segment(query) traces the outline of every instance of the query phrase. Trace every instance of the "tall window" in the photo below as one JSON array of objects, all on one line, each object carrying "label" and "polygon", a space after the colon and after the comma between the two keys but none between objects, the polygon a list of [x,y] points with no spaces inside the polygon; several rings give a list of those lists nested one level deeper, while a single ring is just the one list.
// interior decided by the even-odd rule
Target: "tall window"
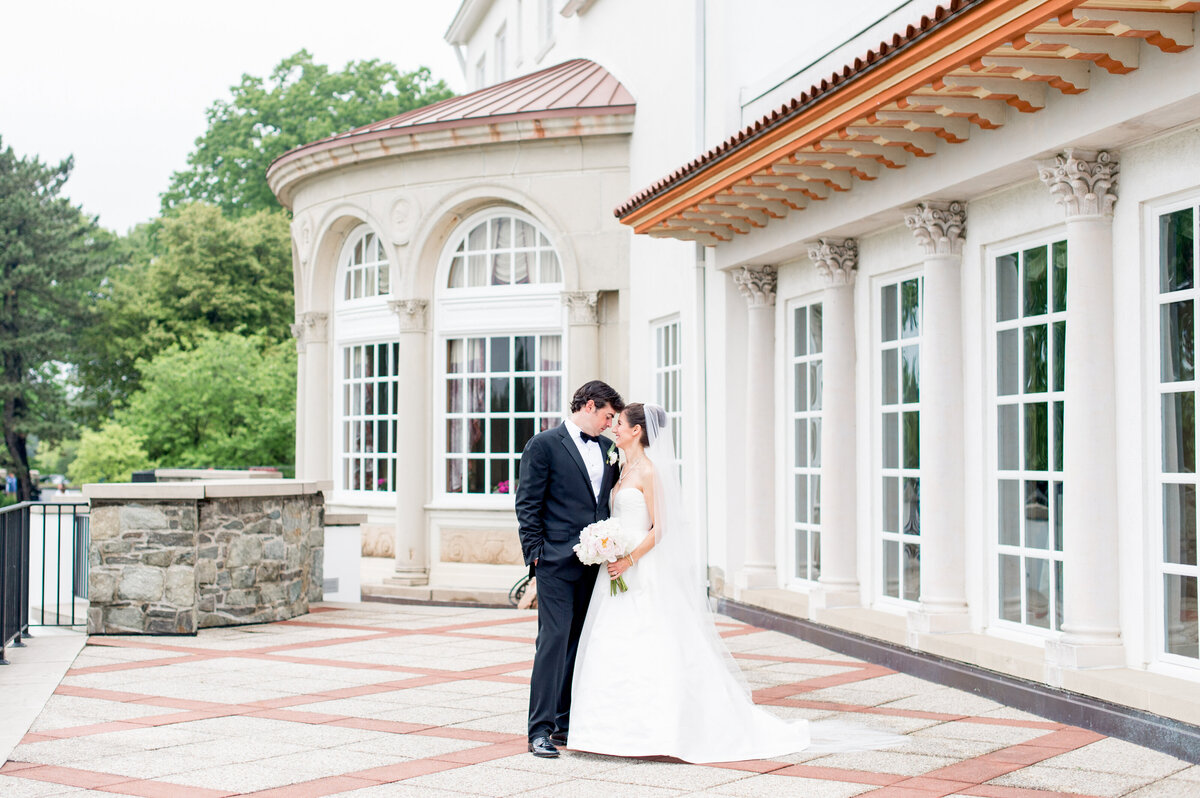
[{"label": "tall window", "polygon": [[793,422],[792,471],[792,519],[794,558],[793,578],[814,581],[820,577],[821,473],[821,446],[823,375],[822,307],[820,302],[795,308],[792,313],[792,418]]},{"label": "tall window", "polygon": [[503,82],[507,77],[507,67],[506,26],[502,26],[495,35],[494,40],[494,74],[496,83]]},{"label": "tall window", "polygon": [[395,491],[396,448],[395,443],[399,416],[398,399],[399,387],[396,368],[399,346],[396,342],[347,346],[342,348],[342,423],[341,480],[343,489],[357,491]]},{"label": "tall window", "polygon": [[1157,216],[1160,365],[1161,448],[1162,533],[1159,562],[1162,591],[1162,650],[1167,659],[1194,665],[1200,663],[1200,629],[1198,625],[1197,587],[1200,576],[1197,557],[1196,381],[1195,360],[1197,290],[1195,276],[1197,257],[1196,229],[1198,208],[1194,205]]},{"label": "tall window", "polygon": [[1065,240],[1002,254],[994,261],[996,305],[995,314],[997,451],[996,518],[998,619],[1033,628],[1058,630],[1062,621],[1063,557],[1063,480],[1064,362],[1067,309],[1067,246]]},{"label": "tall window", "polygon": [[345,278],[344,283],[343,300],[351,300],[379,296],[389,293],[389,274],[388,265],[381,241],[375,233],[363,228],[352,237],[343,265]]},{"label": "tall window", "polygon": [[476,496],[513,494],[516,490],[521,452],[531,436],[558,424],[563,416],[565,361],[564,312],[562,301],[562,269],[556,252],[534,219],[514,209],[492,209],[469,218],[450,239],[443,259],[443,290],[439,294],[437,319],[442,387],[440,490],[447,495]]},{"label": "tall window", "polygon": [[914,602],[920,598],[920,478],[920,356],[922,327],[923,281],[921,277],[913,277],[881,287],[881,336],[879,345],[881,377],[882,484],[880,525],[882,596]]},{"label": "tall window", "polygon": [[682,456],[682,414],[681,383],[682,365],[680,335],[680,323],[678,318],[661,324],[654,326],[655,354],[654,374],[656,400],[666,411],[671,430],[674,447],[674,459],[677,470],[681,468]]}]

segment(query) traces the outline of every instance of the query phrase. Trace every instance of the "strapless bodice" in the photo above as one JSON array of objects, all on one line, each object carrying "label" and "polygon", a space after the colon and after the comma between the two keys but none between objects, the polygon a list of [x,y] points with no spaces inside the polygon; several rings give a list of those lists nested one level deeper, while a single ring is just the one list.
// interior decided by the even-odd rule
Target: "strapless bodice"
[{"label": "strapless bodice", "polygon": [[632,488],[626,488],[614,495],[612,515],[620,521],[623,528],[631,529],[650,530],[650,517],[644,494],[639,490]]}]

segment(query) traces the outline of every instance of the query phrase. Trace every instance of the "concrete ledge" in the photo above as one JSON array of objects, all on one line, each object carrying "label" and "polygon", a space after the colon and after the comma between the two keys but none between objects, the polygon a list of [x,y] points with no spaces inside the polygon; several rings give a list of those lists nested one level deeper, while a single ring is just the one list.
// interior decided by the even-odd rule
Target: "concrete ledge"
[{"label": "concrete ledge", "polygon": [[[1200,763],[1200,725],[1086,694],[1054,688],[1041,681],[1025,679],[857,633],[720,597],[717,611],[756,626],[785,633],[847,655],[954,688],[964,690],[1055,721],[1075,725],[1151,748],[1194,763]],[[1079,683],[1097,689],[1106,678],[1118,686],[1130,679],[1149,675],[1127,669],[1114,670],[1072,673]],[[1194,691],[1194,683],[1156,676],[1173,684],[1159,684],[1156,692],[1177,702]],[[856,610],[857,614],[875,612],[870,610]],[[969,637],[965,635],[949,635],[945,637]],[[1135,697],[1131,691],[1125,697]]]},{"label": "concrete ledge", "polygon": [[83,495],[86,499],[123,500],[159,500],[304,495],[326,492],[332,489],[332,483],[328,481],[240,479],[232,480],[207,480],[194,482],[144,483],[91,483],[83,486]]},{"label": "concrete ledge", "polygon": [[232,469],[155,469],[154,474],[158,480],[179,480],[248,479],[258,480],[265,479],[282,479],[282,473],[278,471],[268,471]]},{"label": "concrete ledge", "polygon": [[386,584],[371,584],[362,586],[362,601],[374,601],[400,603],[416,603],[440,605],[496,607],[511,608],[506,591],[488,589],[448,588]]},{"label": "concrete ledge", "polygon": [[336,526],[355,526],[367,523],[368,518],[367,514],[341,513],[332,513],[326,512],[324,518],[325,527]]}]

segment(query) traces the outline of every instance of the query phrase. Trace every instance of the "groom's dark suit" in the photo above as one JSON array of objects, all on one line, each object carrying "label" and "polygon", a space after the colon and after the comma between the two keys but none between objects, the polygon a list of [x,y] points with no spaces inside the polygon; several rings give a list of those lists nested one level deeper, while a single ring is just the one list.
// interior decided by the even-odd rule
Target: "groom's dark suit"
[{"label": "groom's dark suit", "polygon": [[609,494],[617,476],[618,466],[608,464],[608,453],[613,443],[602,437],[599,445],[605,468],[598,497],[593,492],[591,478],[577,446],[565,423],[530,438],[522,455],[515,503],[524,558],[537,578],[538,634],[530,688],[529,739],[568,731],[572,676],[579,637],[599,567],[581,565],[573,551],[584,526],[609,517]]}]

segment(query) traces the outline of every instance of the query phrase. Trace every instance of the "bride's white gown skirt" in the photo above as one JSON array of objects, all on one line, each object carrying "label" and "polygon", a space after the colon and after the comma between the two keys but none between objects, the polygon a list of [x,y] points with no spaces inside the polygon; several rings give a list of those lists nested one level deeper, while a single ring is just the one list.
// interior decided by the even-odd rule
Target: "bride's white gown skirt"
[{"label": "bride's white gown skirt", "polygon": [[[620,756],[669,756],[696,763],[768,758],[802,750],[810,744],[807,721],[786,721],[753,704],[723,658],[711,645],[709,619],[681,606],[682,600],[656,580],[656,551],[652,551],[624,574],[629,591],[611,596],[606,570],[601,567],[583,628],[574,673],[568,744],[571,749]],[[615,496],[614,514],[626,528],[649,529],[649,517],[642,492],[625,489]]]}]

